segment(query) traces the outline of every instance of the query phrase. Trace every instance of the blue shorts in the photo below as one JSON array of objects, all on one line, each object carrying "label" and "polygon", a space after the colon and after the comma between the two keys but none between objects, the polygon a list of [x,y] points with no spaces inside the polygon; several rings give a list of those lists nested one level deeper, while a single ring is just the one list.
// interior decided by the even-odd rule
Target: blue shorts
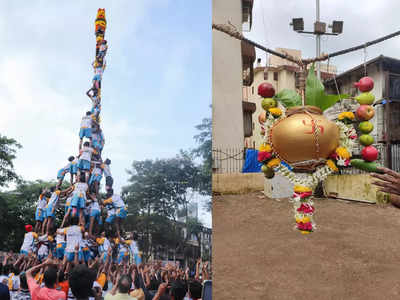
[{"label": "blue shorts", "polygon": [[65,251],[66,243],[60,243],[62,244],[58,244],[56,248],[56,258],[61,259],[63,259]]},{"label": "blue shorts", "polygon": [[81,128],[79,134],[80,139],[83,139],[83,137],[91,138],[92,136],[92,129],[90,128]]},{"label": "blue shorts", "polygon": [[66,215],[68,211],[71,207],[72,210],[71,202],[66,202],[65,207],[65,213]]},{"label": "blue shorts", "polygon": [[71,203],[71,207],[75,207],[79,209],[81,208],[84,209],[86,204],[86,199],[75,194],[72,199]]},{"label": "blue shorts", "polygon": [[65,174],[63,169],[61,170],[59,170],[57,174],[57,179],[60,180],[64,180]]},{"label": "blue shorts", "polygon": [[103,263],[105,263],[108,255],[107,254],[106,252],[102,253],[100,256],[102,259]]},{"label": "blue shorts", "polygon": [[69,170],[71,174],[75,174],[73,175],[77,174],[78,167],[77,164],[73,163],[75,164],[71,164],[70,166],[70,170]]},{"label": "blue shorts", "polygon": [[82,250],[82,254],[83,258],[86,263],[91,259],[91,254],[89,250]]},{"label": "blue shorts", "polygon": [[78,165],[78,169],[85,170],[90,170],[90,162],[88,160],[80,159],[79,158]]},{"label": "blue shorts", "polygon": [[52,211],[53,207],[53,203],[49,203],[47,206],[46,213],[46,217],[50,217],[55,218],[55,211],[56,211],[55,209],[53,213]]},{"label": "blue shorts", "polygon": [[98,114],[99,116],[99,114],[101,110],[102,109],[98,106],[95,106],[97,107],[93,107],[91,110],[91,113],[97,116]]},{"label": "blue shorts", "polygon": [[96,74],[95,76],[94,74],[93,81],[96,81],[94,80],[99,81],[101,80],[101,75],[100,74]]},{"label": "blue shorts", "polygon": [[90,217],[94,217],[94,218],[99,225],[103,224],[102,223],[100,216],[100,210],[96,210],[98,209],[94,210],[92,209],[90,213]]},{"label": "blue shorts", "polygon": [[20,254],[24,256],[27,256],[28,254],[28,252],[24,250],[20,250]]},{"label": "blue shorts", "polygon": [[43,213],[42,208],[41,210],[38,206],[36,209],[35,216],[35,221],[38,221],[43,222],[43,221],[45,217]]},{"label": "blue shorts", "polygon": [[127,213],[125,209],[125,207],[120,207],[122,208],[118,208],[116,211],[116,216],[122,219],[125,219],[127,215]]},{"label": "blue shorts", "polygon": [[[73,262],[74,261],[75,253],[76,252],[66,252],[65,254],[67,258],[68,263],[69,262]],[[83,257],[83,255],[82,251],[79,251],[78,254],[78,260],[81,261]]]},{"label": "blue shorts", "polygon": [[100,142],[96,140],[92,140],[92,144],[93,148],[95,148],[97,150],[101,150],[102,148],[102,146]]},{"label": "blue shorts", "polygon": [[96,174],[92,174],[88,182],[89,186],[90,185],[95,182],[99,182],[99,184],[102,178],[102,175]]},{"label": "blue shorts", "polygon": [[114,220],[116,216],[115,215],[115,214],[108,216],[105,221],[106,223],[111,224]]},{"label": "blue shorts", "polygon": [[141,257],[137,254],[135,252],[134,256],[135,264],[138,265],[141,263],[142,263],[142,261]]},{"label": "blue shorts", "polygon": [[117,262],[119,265],[122,261],[127,262],[129,261],[129,252],[120,252],[118,256]]}]

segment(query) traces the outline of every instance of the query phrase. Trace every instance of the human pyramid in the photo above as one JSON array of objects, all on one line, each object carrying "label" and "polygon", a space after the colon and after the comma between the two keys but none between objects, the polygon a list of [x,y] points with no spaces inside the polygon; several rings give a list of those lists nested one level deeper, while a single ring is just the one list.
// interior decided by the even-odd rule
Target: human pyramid
[{"label": "human pyramid", "polygon": [[[93,63],[94,75],[91,88],[86,93],[92,102],[92,109],[86,113],[81,122],[79,135],[80,139],[78,156],[69,156],[67,165],[59,170],[57,174],[58,184],[48,190],[44,189],[39,197],[35,217],[36,222],[35,226],[25,225],[26,232],[17,263],[23,269],[32,263],[33,256],[40,264],[50,256],[56,259],[66,273],[70,270],[73,262],[85,263],[89,265],[96,260],[100,260],[103,264],[107,261],[112,260],[116,263],[121,264],[135,263],[137,265],[141,263],[141,255],[138,250],[136,233],[131,233],[123,238],[121,230],[121,221],[126,218],[127,208],[122,198],[113,192],[113,180],[110,169],[111,159],[103,160],[101,155],[105,141],[100,124],[101,100],[101,88],[102,76],[106,66],[105,56],[107,52],[107,42],[104,38],[106,27],[105,10],[99,8],[95,22],[96,48],[96,56]],[[65,213],[60,228],[55,228],[56,210],[61,201],[65,201]],[[105,178],[106,198],[101,200],[99,189],[103,174]],[[61,187],[66,173],[70,173],[70,186],[62,191]],[[101,211],[105,211],[107,216],[104,223]]]}]

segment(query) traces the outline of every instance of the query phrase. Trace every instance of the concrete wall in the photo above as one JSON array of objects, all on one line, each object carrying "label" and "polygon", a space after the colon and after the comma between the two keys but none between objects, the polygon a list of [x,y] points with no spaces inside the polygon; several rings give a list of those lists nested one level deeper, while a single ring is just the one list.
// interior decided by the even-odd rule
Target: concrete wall
[{"label": "concrete wall", "polygon": [[386,202],[385,193],[379,192],[376,186],[372,185],[371,183],[373,179],[369,174],[358,174],[354,175],[333,175],[329,176],[323,183],[324,190],[325,196],[351,200],[353,200],[374,203],[382,203]]},{"label": "concrete wall", "polygon": [[258,191],[263,191],[264,187],[264,178],[265,178],[263,173],[228,173],[224,174],[212,174],[212,189],[213,193],[226,194],[244,194],[249,192]]},{"label": "concrete wall", "polygon": [[272,179],[269,179],[265,178],[264,183],[264,193],[267,197],[272,198],[285,198],[290,197],[293,195],[293,191],[294,185],[290,183],[288,179],[283,176],[279,175],[276,174]]},{"label": "concrete wall", "polygon": [[[244,148],[244,142],[243,116],[242,107],[242,68],[241,45],[239,41],[219,31],[212,30],[212,93],[213,97],[212,102],[212,118],[213,122],[212,135],[213,148],[225,149],[228,148]],[[213,22],[219,24],[227,24],[229,20],[237,29],[241,30],[242,26],[242,8],[241,0],[212,0],[213,16]]]}]

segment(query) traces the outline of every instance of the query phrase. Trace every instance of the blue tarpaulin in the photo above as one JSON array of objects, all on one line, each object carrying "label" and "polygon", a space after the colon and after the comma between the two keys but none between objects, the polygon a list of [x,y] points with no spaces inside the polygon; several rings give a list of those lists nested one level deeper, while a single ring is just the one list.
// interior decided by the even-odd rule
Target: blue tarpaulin
[{"label": "blue tarpaulin", "polygon": [[261,172],[261,168],[262,164],[258,162],[257,158],[258,156],[258,150],[252,149],[247,149],[246,152],[246,156],[242,171],[242,173],[250,173]]}]

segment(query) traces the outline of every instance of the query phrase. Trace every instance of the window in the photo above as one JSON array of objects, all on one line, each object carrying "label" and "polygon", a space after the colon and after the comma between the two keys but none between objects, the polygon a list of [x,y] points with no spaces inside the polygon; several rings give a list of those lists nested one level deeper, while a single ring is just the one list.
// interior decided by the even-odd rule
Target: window
[{"label": "window", "polygon": [[278,72],[275,72],[273,73],[274,81],[278,81]]},{"label": "window", "polygon": [[268,80],[268,71],[267,67],[265,67],[264,72],[264,80]]},{"label": "window", "polygon": [[300,74],[299,72],[295,72],[295,87],[296,89],[300,88],[300,82],[299,77],[300,79]]},{"label": "window", "polygon": [[251,25],[252,19],[251,21],[252,15],[251,8],[249,7],[243,7],[242,12],[242,31],[245,32],[249,32],[251,29]]}]

